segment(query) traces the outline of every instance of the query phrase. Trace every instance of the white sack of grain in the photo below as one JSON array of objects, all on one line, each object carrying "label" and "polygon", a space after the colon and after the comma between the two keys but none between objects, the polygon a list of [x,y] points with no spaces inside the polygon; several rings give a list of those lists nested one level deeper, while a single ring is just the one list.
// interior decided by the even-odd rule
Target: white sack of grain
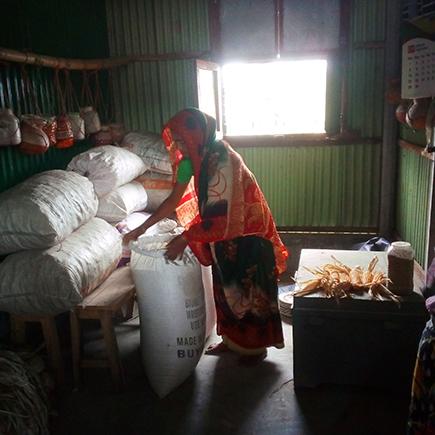
[{"label": "white sack of grain", "polygon": [[123,185],[130,182],[135,178],[144,173],[147,168],[145,164],[140,157],[126,149],[110,145],[105,145],[91,149],[74,157],[68,165],[67,169],[78,173],[88,178],[94,185],[95,190],[99,198],[110,193],[110,192]]},{"label": "white sack of grain", "polygon": [[36,175],[0,194],[0,255],[28,249],[42,249],[58,244],[79,227],[95,216],[98,205],[98,200],[95,194],[93,186],[85,177],[71,172],[59,170],[51,170]]},{"label": "white sack of grain", "polygon": [[135,212],[144,210],[147,206],[148,198],[147,193],[142,185],[137,182],[130,182],[116,189],[103,197],[99,198],[99,204],[97,214],[97,216],[109,222],[116,223],[121,221],[131,214]]},{"label": "white sack of grain", "polygon": [[165,144],[160,135],[149,132],[130,132],[123,139],[121,146],[136,154],[141,157],[147,167],[147,170],[149,170],[163,174],[172,175],[172,166],[170,161],[169,154],[166,148]]},{"label": "white sack of grain", "polygon": [[171,193],[173,188],[172,175],[166,175],[150,171],[146,171],[145,173],[135,179],[134,181],[139,183],[143,186],[147,193],[148,200],[146,210],[152,212],[156,211],[158,208]]},{"label": "white sack of grain", "polygon": [[108,277],[115,268],[121,256],[122,246],[121,236],[115,228],[103,220],[94,217],[91,221],[82,226],[61,243],[46,250],[34,250],[19,252],[8,256],[0,265],[0,310],[15,314],[54,315],[70,309],[80,302]]},{"label": "white sack of grain", "polygon": [[186,249],[181,260],[170,262],[164,256],[167,242],[173,238],[174,234],[152,236],[141,236],[137,242],[131,244],[132,250],[131,267],[136,288],[140,315],[142,360],[150,384],[159,397],[166,396],[190,376],[194,370],[202,354],[205,336],[205,314],[204,291],[200,264],[189,248]]}]

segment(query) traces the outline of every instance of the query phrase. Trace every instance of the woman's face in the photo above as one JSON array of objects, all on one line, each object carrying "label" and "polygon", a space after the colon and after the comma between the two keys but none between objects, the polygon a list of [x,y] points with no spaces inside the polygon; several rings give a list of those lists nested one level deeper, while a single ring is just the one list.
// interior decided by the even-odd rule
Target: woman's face
[{"label": "woman's face", "polygon": [[176,133],[172,132],[172,139],[176,146],[179,150],[183,156],[189,156],[188,150],[182,138]]}]

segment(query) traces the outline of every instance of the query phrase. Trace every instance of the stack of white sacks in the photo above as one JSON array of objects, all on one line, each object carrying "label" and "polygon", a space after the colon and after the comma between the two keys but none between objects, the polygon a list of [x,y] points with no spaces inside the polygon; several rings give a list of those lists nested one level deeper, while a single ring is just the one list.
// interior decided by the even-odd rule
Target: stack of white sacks
[{"label": "stack of white sacks", "polygon": [[121,146],[139,156],[143,161],[146,167],[146,171],[134,180],[141,184],[147,192],[148,200],[146,211],[152,212],[156,210],[161,203],[168,197],[172,189],[172,182],[173,174],[169,156],[164,143],[160,136],[156,134],[147,132],[130,132],[123,139]]},{"label": "stack of white sacks", "polygon": [[[120,232],[125,233],[138,227],[151,215],[147,212],[154,212],[172,191],[172,167],[164,143],[158,134],[146,132],[142,133],[132,132],[125,136],[120,147],[112,145],[100,146],[87,151],[73,158],[67,169],[87,177],[92,182],[99,201],[97,216],[116,226]],[[126,264],[130,255],[127,248],[125,249],[121,265]],[[159,232],[158,225],[152,229],[154,234]]]},{"label": "stack of white sacks", "polygon": [[98,202],[92,183],[86,178],[72,172],[54,170],[38,174],[18,185],[0,194],[0,255],[8,255],[0,264],[0,310],[15,314],[54,315],[68,310],[80,302],[109,276],[118,264],[122,250],[122,242],[119,232],[105,221],[96,217]]},{"label": "stack of white sacks", "polygon": [[87,177],[93,184],[98,200],[97,216],[113,224],[120,222],[132,213],[146,209],[148,199],[147,192],[140,183],[132,181],[137,177],[144,173],[147,167],[141,158],[128,150],[112,145],[106,145],[93,148],[73,158],[67,169]]}]

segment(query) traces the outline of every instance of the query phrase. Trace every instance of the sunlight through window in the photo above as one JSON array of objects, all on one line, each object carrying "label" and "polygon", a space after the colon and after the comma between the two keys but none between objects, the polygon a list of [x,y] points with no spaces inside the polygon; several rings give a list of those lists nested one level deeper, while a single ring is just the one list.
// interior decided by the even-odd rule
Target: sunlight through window
[{"label": "sunlight through window", "polygon": [[268,63],[237,63],[224,65],[222,70],[223,76],[224,108],[226,131],[226,135],[251,135],[325,133],[326,71],[327,69],[327,60],[299,60],[297,61],[280,61]]}]

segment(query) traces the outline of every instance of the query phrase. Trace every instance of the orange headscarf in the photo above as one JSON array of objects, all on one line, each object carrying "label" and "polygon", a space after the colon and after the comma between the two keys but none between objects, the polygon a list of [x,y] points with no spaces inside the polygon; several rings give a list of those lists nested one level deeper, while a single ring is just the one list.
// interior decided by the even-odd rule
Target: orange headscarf
[{"label": "orange headscarf", "polygon": [[277,271],[281,274],[286,268],[287,251],[278,234],[268,205],[253,175],[244,163],[240,155],[233,150],[229,144],[224,141],[216,141],[216,123],[213,118],[196,109],[185,109],[174,116],[164,127],[162,136],[170,154],[175,174],[179,163],[183,157],[176,139],[181,140],[193,165],[194,183],[187,190],[177,209],[177,216],[186,229],[185,234],[191,248],[202,264],[209,265],[212,261],[209,243],[232,239],[243,236],[254,235],[270,240],[274,247]]}]

